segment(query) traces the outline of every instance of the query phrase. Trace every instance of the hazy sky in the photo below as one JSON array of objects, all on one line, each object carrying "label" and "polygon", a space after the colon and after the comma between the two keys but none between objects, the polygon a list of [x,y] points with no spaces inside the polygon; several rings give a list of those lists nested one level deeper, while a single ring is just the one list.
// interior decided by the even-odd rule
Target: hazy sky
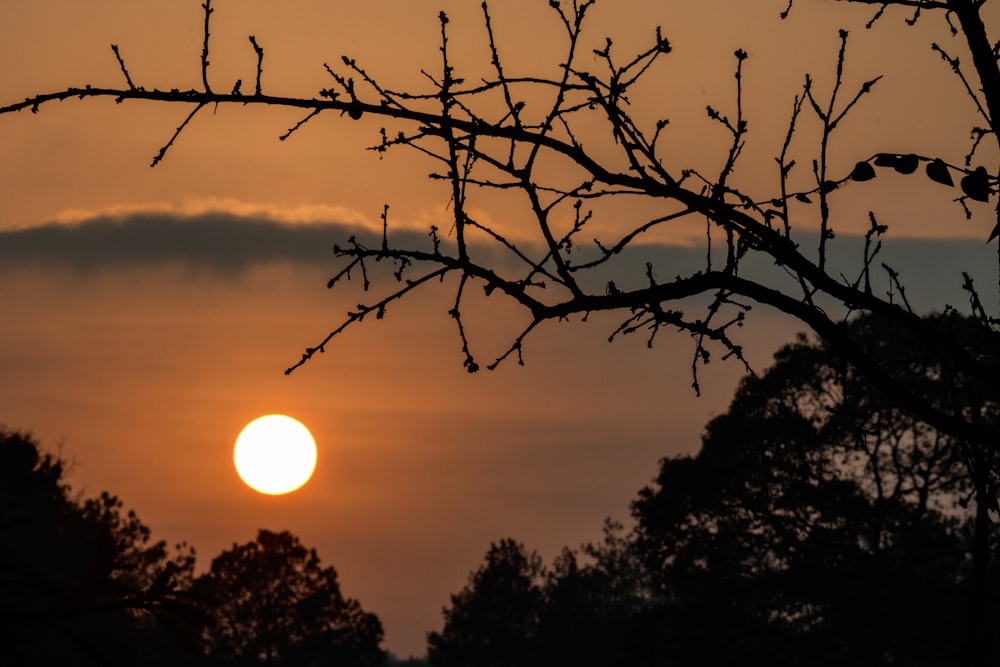
[{"label": "hazy sky", "polygon": [[[400,227],[446,226],[443,191],[423,177],[431,168],[416,155],[378,156],[362,149],[376,141],[379,123],[320,117],[287,143],[276,140],[301,113],[227,108],[200,115],[158,168],[147,165],[188,111],[180,107],[71,101],[0,120],[0,304],[0,423],[29,430],[74,463],[71,482],[90,495],[106,489],[120,496],[161,537],[194,543],[202,566],[225,547],[252,539],[258,528],[290,529],[339,571],[344,590],[384,620],[388,648],[400,654],[423,653],[425,631],[440,627],[440,611],[494,541],[511,535],[551,558],[561,546],[597,538],[603,517],[627,518],[628,503],[653,474],[659,457],[694,450],[705,421],[725,408],[741,369],[713,363],[705,372],[701,399],[690,390],[690,346],[684,337],[663,337],[652,351],[640,337],[607,344],[614,319],[549,325],[526,344],[524,369],[509,363],[493,373],[465,374],[448,291],[430,292],[345,335],[325,354],[288,378],[281,373],[364,296],[351,289],[327,291],[333,244],[373,225],[386,202]],[[807,71],[828,88],[841,26],[852,31],[847,77],[853,86],[885,72],[857,123],[847,125],[833,160],[847,166],[878,151],[911,151],[961,162],[975,115],[929,43],[953,44],[930,15],[910,30],[892,12],[870,32],[862,27],[873,12],[816,0],[798,0],[789,21],[777,20],[786,2],[602,0],[592,17],[594,46],[610,33],[623,51],[650,38],[659,24],[676,49],[636,106],[671,118],[679,161],[715,160],[718,137],[704,118],[704,107],[731,105],[733,50],[746,48],[747,111],[753,132],[742,180],[765,185],[792,101]],[[266,50],[264,90],[309,96],[330,83],[321,65],[351,54],[394,86],[421,85],[419,71],[437,66],[437,10],[445,9],[471,74],[488,64],[477,2],[376,0],[364,3],[216,1],[211,73],[220,89],[253,79],[254,57],[246,36],[253,33]],[[69,85],[122,83],[110,44],[118,44],[138,85],[165,88],[200,85],[201,14],[199,0],[5,0],[0,7],[0,62],[18,64],[0,69],[0,104]],[[844,194],[838,230],[864,230],[876,194],[892,232],[886,255],[908,283],[918,309],[964,304],[959,271],[969,269],[995,303],[995,254],[983,243],[991,226],[988,213],[966,221],[936,184],[889,177]],[[303,490],[284,498],[262,497],[239,483],[231,464],[232,443],[245,422],[268,412],[287,412],[310,426],[321,448],[317,475]],[[506,0],[496,3],[496,21],[511,68],[543,68],[559,61],[558,27],[545,0]],[[757,367],[799,328],[758,308],[744,336]],[[501,306],[476,320],[482,360],[501,352],[520,315]],[[698,262],[689,229],[643,251],[662,264]],[[512,212],[483,203],[481,212],[506,230],[517,230]]]}]

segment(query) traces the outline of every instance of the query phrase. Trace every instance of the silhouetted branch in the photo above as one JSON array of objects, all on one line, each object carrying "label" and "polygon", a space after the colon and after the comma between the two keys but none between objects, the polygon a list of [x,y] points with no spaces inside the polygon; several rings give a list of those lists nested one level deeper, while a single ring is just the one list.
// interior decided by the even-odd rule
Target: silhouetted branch
[{"label": "silhouetted branch", "polygon": [[193,118],[205,105],[204,103],[199,103],[176,129],[173,135],[168,141],[159,151],[152,161],[151,167],[155,167],[165,156],[167,152],[184,129]]},{"label": "silhouetted branch", "polygon": [[508,110],[509,116],[517,127],[521,127],[520,112],[523,107],[523,103],[515,103],[512,97],[510,85],[502,67],[494,33],[492,22],[487,3],[483,2],[482,6],[485,25],[487,32],[492,64],[496,71],[498,81],[503,92],[504,100]]},{"label": "silhouetted branch", "polygon": [[382,319],[389,304],[402,298],[420,286],[436,279],[441,279],[454,268],[442,267],[427,274],[415,280],[408,280],[404,287],[382,298],[372,305],[358,304],[357,310],[349,312],[343,323],[324,338],[317,346],[307,348],[298,362],[286,369],[284,373],[288,375],[311,359],[315,354],[325,352],[325,347],[333,338],[341,333],[353,324],[363,321],[370,313],[375,313],[376,319]]},{"label": "silhouetted branch", "polygon": [[309,114],[299,121],[286,132],[279,136],[279,140],[283,141],[289,138],[292,134],[298,130],[310,120],[320,113],[321,109],[315,109],[309,113]]},{"label": "silhouetted branch", "polygon": [[[890,6],[898,6],[912,8],[918,12],[922,10],[933,9],[951,10],[950,3],[945,0],[836,0],[839,2],[847,2],[859,4],[879,5],[882,10]],[[781,18],[786,18],[790,11],[795,0],[789,0],[788,6],[782,13]],[[915,19],[910,19],[908,23],[915,23]]]},{"label": "silhouetted branch", "polygon": [[973,101],[979,113],[988,125],[992,125],[989,114],[983,106],[978,95],[976,94],[961,67],[959,59],[951,57],[947,52],[936,43],[932,43],[931,48],[940,55],[943,60],[950,66],[953,72],[959,79],[963,85],[969,98]]},{"label": "silhouetted branch", "polygon": [[879,238],[888,231],[887,225],[879,225],[873,212],[869,211],[869,218],[871,226],[865,235],[865,244],[863,254],[863,268],[860,276],[854,283],[855,288],[863,280],[863,288],[866,293],[871,293],[871,266],[875,258],[881,250],[882,246],[881,241],[877,241],[874,248],[872,248],[872,242],[873,238]]},{"label": "silhouetted branch", "polygon": [[130,76],[123,59],[119,52],[119,48],[116,44],[112,44],[111,47],[119,64],[121,71],[125,78],[130,90],[135,90],[136,88]]},{"label": "silhouetted branch", "polygon": [[201,74],[205,93],[212,93],[208,78],[209,56],[209,44],[210,32],[209,28],[211,15],[214,11],[211,7],[211,0],[205,0],[202,6],[204,11],[203,47],[201,57]]},{"label": "silhouetted branch", "polygon": [[543,320],[535,319],[518,335],[508,349],[492,363],[487,366],[488,370],[494,370],[505,360],[512,354],[516,353],[519,366],[524,364],[522,343],[525,339],[535,328]]},{"label": "silhouetted branch", "polygon": [[[898,272],[893,269],[885,263],[882,263],[882,268],[886,271],[889,276],[891,286],[894,287],[896,292],[898,292],[907,311],[912,313],[913,311],[905,295],[905,289],[899,278]],[[892,301],[892,290],[890,290],[890,301]]]},{"label": "silhouetted branch", "polygon": [[261,78],[262,80],[262,65],[264,54],[263,48],[259,46],[254,35],[250,35],[249,40],[257,56],[256,82],[255,87],[255,95],[258,96],[262,95]]}]

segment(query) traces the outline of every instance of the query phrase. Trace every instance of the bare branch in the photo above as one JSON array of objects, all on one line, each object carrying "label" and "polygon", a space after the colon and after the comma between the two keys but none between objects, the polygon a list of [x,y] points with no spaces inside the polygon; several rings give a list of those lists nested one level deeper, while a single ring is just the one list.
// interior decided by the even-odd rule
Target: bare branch
[{"label": "bare branch", "polygon": [[209,56],[209,42],[210,32],[209,27],[211,14],[215,11],[211,7],[211,0],[206,0],[202,5],[204,12],[203,47],[201,57],[201,74],[205,93],[212,93],[208,78]]},{"label": "bare branch", "polygon": [[[868,78],[850,95],[845,72],[847,33],[842,31],[832,86],[820,97],[810,75],[792,102],[787,130],[778,153],[773,194],[752,196],[741,188],[737,166],[749,137],[745,110],[744,51],[736,51],[735,108],[728,116],[711,106],[707,111],[729,135],[716,172],[699,173],[656,149],[667,120],[645,128],[632,116],[633,99],[670,45],[657,28],[653,44],[624,55],[610,39],[592,53],[580,54],[584,21],[594,0],[551,4],[562,27],[565,59],[553,76],[513,76],[504,60],[489,8],[482,5],[491,68],[486,80],[467,82],[456,71],[450,47],[447,15],[440,14],[440,63],[419,90],[394,91],[346,55],[337,67],[325,66],[334,83],[314,97],[273,97],[262,92],[263,50],[255,37],[249,38],[257,57],[254,95],[215,93],[208,82],[211,0],[205,0],[201,90],[147,90],[134,84],[117,49],[115,53],[127,86],[114,88],[76,87],[38,95],[0,108],[0,114],[39,108],[57,100],[110,97],[119,102],[143,100],[194,106],[152,162],[159,163],[197,113],[208,104],[254,104],[300,110],[305,115],[280,137],[287,139],[323,110],[357,119],[368,113],[403,129],[382,129],[372,150],[411,149],[437,165],[431,177],[449,183],[453,244],[443,244],[436,225],[430,228],[428,249],[395,246],[384,209],[381,239],[370,247],[354,236],[334,250],[340,265],[328,284],[333,287],[358,272],[366,290],[389,278],[369,275],[369,262],[390,262],[396,285],[379,294],[373,304],[358,306],[289,372],[306,361],[347,327],[373,314],[380,319],[389,304],[448,274],[457,274],[453,309],[466,368],[477,369],[463,307],[469,285],[482,285],[485,295],[505,294],[529,314],[530,323],[488,369],[517,354],[519,363],[526,338],[543,322],[608,310],[624,313],[615,335],[644,331],[651,345],[662,330],[680,330],[692,337],[692,384],[699,390],[699,369],[713,357],[733,358],[750,370],[736,335],[753,305],[765,305],[798,319],[845,354],[872,382],[933,426],[970,439],[985,439],[993,427],[969,423],[959,411],[943,409],[906,384],[843,333],[843,318],[850,313],[873,314],[909,332],[933,353],[971,376],[989,395],[1000,393],[1000,381],[966,351],[946,342],[911,309],[900,276],[887,266],[889,296],[875,293],[871,273],[887,230],[871,212],[860,272],[848,279],[831,269],[833,206],[844,183],[874,179],[875,167],[910,173],[923,163],[930,178],[951,187],[951,174],[960,174],[962,192],[955,200],[968,212],[997,193],[997,178],[983,168],[957,167],[939,156],[875,153],[844,174],[830,159],[830,148],[846,116],[859,112],[861,100],[881,78]],[[626,280],[606,273],[653,229],[665,229],[693,215],[705,218],[705,262],[702,270],[685,273],[647,265],[644,286],[622,288]],[[518,240],[470,214],[481,190],[518,198],[521,233],[531,233],[530,241]],[[986,139],[996,140],[991,118],[1000,88],[986,73],[980,36],[972,40],[975,71],[982,85],[980,113],[988,125],[974,133],[975,148]],[[921,10],[944,9],[968,32],[977,30],[977,11],[937,2],[871,2],[880,17],[895,5]],[[817,198],[819,242],[812,253],[799,247],[795,239]],[[778,267],[783,283],[746,278],[745,260],[754,256]],[[820,129],[819,145],[800,150],[804,108],[812,108]],[[795,166],[811,160],[815,185],[792,185]],[[586,137],[596,128],[613,142],[592,150]],[[725,265],[717,270],[719,250],[713,247],[713,236],[725,239]],[[639,198],[652,211],[636,216],[626,201]],[[977,81],[969,78],[965,89],[977,90]],[[490,263],[502,254],[503,265]],[[688,299],[700,297],[698,309]]]},{"label": "bare branch", "polygon": [[165,145],[162,146],[157,154],[153,159],[150,166],[155,167],[160,163],[181,133],[188,124],[194,117],[205,105],[204,103],[199,103],[176,129],[174,133]]},{"label": "bare branch", "polygon": [[130,90],[135,90],[136,88],[130,76],[123,59],[120,53],[119,48],[115,43],[111,45],[112,50],[115,55],[121,70],[125,78]]},{"label": "bare branch", "polygon": [[264,54],[263,48],[257,43],[255,36],[250,35],[249,40],[256,54],[257,58],[255,93],[256,96],[262,96],[262,91],[261,83],[262,75],[262,65]]}]

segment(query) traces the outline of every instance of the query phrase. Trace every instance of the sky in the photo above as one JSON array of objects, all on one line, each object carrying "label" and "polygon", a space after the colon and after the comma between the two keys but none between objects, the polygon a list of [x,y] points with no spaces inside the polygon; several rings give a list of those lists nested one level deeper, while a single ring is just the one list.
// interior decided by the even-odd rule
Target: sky
[{"label": "sky", "polygon": [[[562,548],[598,538],[604,517],[628,520],[628,504],[655,473],[659,458],[696,451],[704,424],[725,409],[743,369],[715,362],[703,371],[700,398],[691,390],[691,344],[682,336],[662,337],[652,351],[638,335],[607,343],[618,321],[607,316],[547,325],[525,345],[525,367],[508,362],[492,373],[466,374],[447,289],[433,290],[391,308],[386,319],[351,329],[319,357],[288,377],[282,373],[365,297],[355,284],[329,291],[333,244],[380,229],[379,214],[388,203],[396,238],[447,225],[446,193],[424,177],[432,167],[418,154],[377,155],[364,149],[377,141],[378,122],[319,117],[287,142],[276,139],[302,117],[297,111],[222,108],[197,118],[155,170],[148,165],[188,111],[153,103],[67,102],[0,118],[0,378],[0,423],[31,432],[72,463],[70,482],[88,496],[107,490],[121,497],[161,538],[195,545],[201,569],[225,547],[251,540],[259,528],[292,531],[338,570],[343,590],[384,621],[387,648],[399,655],[423,654],[425,632],[441,627],[440,611],[494,541],[513,536],[550,559]],[[866,31],[870,10],[833,2],[798,0],[788,21],[779,21],[782,2],[602,0],[591,17],[595,47],[609,34],[623,52],[649,42],[659,24],[675,51],[633,104],[637,114],[669,115],[677,161],[710,165],[724,144],[704,114],[706,104],[732,109],[734,49],[747,49],[745,107],[753,131],[739,176],[749,189],[763,188],[806,71],[828,90],[841,26],[850,29],[847,81],[854,86],[885,73],[861,111],[845,123],[831,160],[846,167],[879,151],[912,151],[961,163],[976,116],[964,92],[929,46],[932,40],[962,52],[931,16],[908,29],[894,12]],[[488,64],[478,2],[375,0],[366,3],[221,1],[214,3],[212,74],[219,88],[253,80],[255,58],[245,36],[253,34],[265,49],[265,91],[310,96],[330,83],[322,65],[348,53],[394,87],[423,86],[421,70],[438,66],[438,10],[449,12],[455,50],[472,77]],[[0,62],[19,64],[0,69],[0,105],[74,84],[121,85],[121,75],[109,45],[117,43],[138,86],[182,89],[200,85],[201,3],[155,0],[6,0],[0,7]],[[984,243],[991,227],[989,212],[977,209],[969,221],[937,184],[891,175],[872,184],[855,184],[838,202],[839,249],[853,258],[873,205],[891,229],[884,256],[907,281],[909,299],[921,311],[965,304],[960,271],[969,270],[995,304],[996,249]],[[310,427],[320,448],[316,475],[303,489],[284,497],[261,496],[240,483],[230,461],[235,436],[250,419],[273,412],[290,414]],[[544,0],[495,2],[494,18],[508,70],[550,70],[559,60],[558,26]],[[682,227],[655,238],[622,266],[694,264],[702,257],[695,230]],[[758,370],[801,327],[758,308],[741,335]],[[502,303],[474,318],[475,345],[486,361],[501,353],[524,316]],[[476,215],[518,235],[517,210],[482,199]]]}]

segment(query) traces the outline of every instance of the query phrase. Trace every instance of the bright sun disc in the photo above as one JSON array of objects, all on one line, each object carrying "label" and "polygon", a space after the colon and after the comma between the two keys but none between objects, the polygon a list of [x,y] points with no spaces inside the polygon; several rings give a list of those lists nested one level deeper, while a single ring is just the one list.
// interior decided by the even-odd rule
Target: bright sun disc
[{"label": "bright sun disc", "polygon": [[257,418],[246,426],[237,438],[234,450],[234,463],[240,477],[248,486],[263,494],[278,495],[288,493],[299,488],[309,480],[315,468],[317,456],[316,444],[310,432],[302,423],[288,416],[274,414]]}]

